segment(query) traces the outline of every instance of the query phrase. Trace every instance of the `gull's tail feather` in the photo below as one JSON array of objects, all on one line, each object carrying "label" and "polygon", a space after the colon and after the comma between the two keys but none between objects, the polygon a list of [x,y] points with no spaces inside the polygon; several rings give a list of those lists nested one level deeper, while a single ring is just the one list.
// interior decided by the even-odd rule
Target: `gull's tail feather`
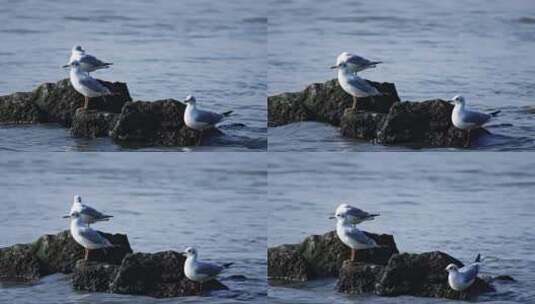
[{"label": "gull's tail feather", "polygon": [[111,215],[106,215],[98,219],[96,220],[98,221],[108,221],[112,218],[114,217]]},{"label": "gull's tail feather", "polygon": [[376,66],[375,65],[383,63],[382,61],[373,61],[375,62],[370,62],[371,67],[372,66]]},{"label": "gull's tail feather", "polygon": [[228,268],[234,264],[232,261],[231,263],[227,263],[222,265],[223,268]]},{"label": "gull's tail feather", "polygon": [[481,262],[481,256],[479,253],[476,257],[475,262],[477,263]]},{"label": "gull's tail feather", "polygon": [[223,115],[225,117],[231,116],[230,115],[234,112],[232,111],[233,110],[221,113],[221,115]]},{"label": "gull's tail feather", "polygon": [[380,216],[380,214],[369,214],[369,217],[375,217]]},{"label": "gull's tail feather", "polygon": [[502,110],[497,110],[499,111],[495,111],[488,114],[491,115],[493,117],[497,116],[501,111]]}]

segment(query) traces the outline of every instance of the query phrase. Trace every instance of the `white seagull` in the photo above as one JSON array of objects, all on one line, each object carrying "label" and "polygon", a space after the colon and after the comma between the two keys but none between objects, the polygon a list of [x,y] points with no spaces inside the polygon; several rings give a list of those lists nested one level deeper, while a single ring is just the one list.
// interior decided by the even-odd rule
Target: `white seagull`
[{"label": "white seagull", "polygon": [[85,99],[84,104],[84,109],[87,109],[90,97],[91,98],[103,96],[110,95],[119,95],[112,92],[109,89],[94,78],[93,78],[86,72],[82,70],[78,61],[75,61],[70,64],[71,68],[70,75],[70,81],[75,90],[84,96]]},{"label": "white seagull", "polygon": [[184,113],[184,121],[187,126],[192,129],[196,130],[201,131],[209,129],[214,128],[216,124],[220,123],[224,118],[229,116],[233,111],[229,111],[222,113],[217,113],[198,109],[196,104],[196,100],[194,96],[188,95],[185,100],[186,105],[186,109]]},{"label": "white seagull", "polygon": [[478,254],[474,262],[459,269],[457,265],[453,264],[449,264],[445,269],[448,273],[448,283],[450,287],[454,290],[458,291],[462,291],[466,289],[471,286],[474,282],[476,278],[479,271],[480,263],[480,254]]},{"label": "white seagull", "polygon": [[356,73],[373,67],[382,62],[376,61],[370,61],[359,56],[350,54],[346,52],[342,52],[337,58],[336,66],[331,66],[331,69],[338,69],[338,80],[343,90],[353,96],[353,104],[352,109],[356,109],[357,102],[357,98],[371,97],[378,95],[382,95],[379,91],[365,80],[359,77]]},{"label": "white seagull", "polygon": [[[352,206],[344,203],[339,205],[336,210],[335,214],[341,213],[339,214],[345,214],[349,223],[355,225],[359,224],[365,221],[373,220],[376,217],[380,215],[378,214],[371,214],[358,208]],[[330,219],[334,219],[336,217],[332,216],[331,215]]]},{"label": "white seagull", "polygon": [[[75,195],[73,203],[69,214],[73,214],[76,212],[80,214],[81,220],[87,224],[87,225],[92,224],[96,222],[103,221],[110,221],[108,220],[114,216],[110,215],[107,215],[100,212],[93,208],[82,203],[82,199],[80,195]],[[70,215],[67,215],[63,217],[69,219]]]},{"label": "white seagull", "polygon": [[75,241],[82,246],[85,250],[85,260],[88,260],[90,250],[106,248],[115,247],[111,242],[104,237],[98,232],[89,227],[86,222],[84,222],[78,212],[75,212],[70,215],[71,220],[70,227],[70,232]]},{"label": "white seagull", "polygon": [[187,278],[192,281],[200,283],[200,288],[202,292],[202,283],[216,278],[218,274],[222,272],[225,269],[231,266],[234,263],[229,263],[221,265],[212,264],[212,263],[201,262],[197,260],[198,256],[197,249],[189,247],[183,252],[186,256],[186,260],[184,264],[184,273]]},{"label": "white seagull", "polygon": [[[355,261],[356,250],[367,249],[377,247],[379,247],[375,241],[363,232],[356,228],[356,223],[360,223],[367,220],[373,219],[376,215],[369,214],[359,209],[343,204],[337,208],[335,215],[337,222],[336,231],[339,238],[344,244],[351,248],[351,261]],[[356,210],[362,211],[360,213]],[[342,208],[339,207],[346,205]]]},{"label": "white seagull", "polygon": [[465,97],[458,95],[454,97],[450,101],[454,103],[454,107],[451,118],[453,125],[457,128],[464,130],[468,130],[468,138],[466,143],[467,147],[470,143],[470,138],[471,130],[478,128],[482,126],[486,123],[493,117],[497,116],[500,111],[491,112],[490,114],[480,112],[472,111],[465,109]]},{"label": "white seagull", "polygon": [[89,73],[99,69],[103,69],[110,68],[108,67],[114,63],[104,62],[100,60],[94,56],[87,54],[81,46],[77,45],[72,48],[70,59],[68,64],[63,66],[65,68],[70,66],[74,61],[79,61],[81,70]]}]

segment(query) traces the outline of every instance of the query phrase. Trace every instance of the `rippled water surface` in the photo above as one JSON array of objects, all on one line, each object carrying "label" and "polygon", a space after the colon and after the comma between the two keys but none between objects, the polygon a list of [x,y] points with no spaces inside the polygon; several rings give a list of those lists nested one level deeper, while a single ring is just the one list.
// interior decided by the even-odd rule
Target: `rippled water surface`
[{"label": "rippled water surface", "polygon": [[[0,159],[0,247],[31,242],[46,233],[55,233],[69,228],[69,222],[61,217],[70,207],[73,194],[80,193],[87,204],[115,216],[112,221],[94,225],[103,231],[127,234],[134,252],[152,252],[168,250],[182,251],[188,246],[198,247],[200,258],[216,262],[235,262],[233,266],[221,275],[221,281],[231,289],[212,293],[210,297],[189,297],[158,300],[146,297],[97,293],[74,292],[69,277],[59,274],[46,277],[34,285],[0,283],[0,303],[220,303],[233,303],[245,301],[264,303],[266,292],[266,216],[266,162],[261,153],[223,153],[217,158],[210,157],[209,153],[182,154],[170,153],[130,153],[125,155],[110,153],[67,154],[63,153],[3,153]],[[246,280],[234,280],[233,275],[244,275]]]},{"label": "rippled water surface", "polygon": [[[58,1],[17,0],[13,1],[1,1],[0,20],[0,40],[2,44],[0,51],[0,95],[21,91],[30,91],[42,82],[53,82],[68,77],[68,71],[59,67],[68,61],[73,44],[81,44],[90,54],[115,63],[111,69],[95,72],[94,76],[101,79],[126,82],[134,100],[154,100],[168,98],[182,100],[188,94],[196,95],[200,107],[218,111],[234,110],[235,114],[227,124],[241,123],[246,127],[225,129],[225,136],[210,140],[203,146],[193,150],[266,150],[266,107],[267,21],[264,3],[242,0],[220,1],[199,0],[169,1],[119,1],[115,0],[73,1],[62,0]],[[104,151],[131,150],[115,145],[109,140],[82,141],[71,138],[67,131],[57,126],[40,126],[22,127],[0,126],[0,150],[49,151],[75,150],[80,151],[97,150]],[[179,148],[151,148],[151,150],[184,150]]]},{"label": "rippled water surface", "polygon": [[[272,210],[268,227],[268,246],[299,242],[311,234],[321,234],[335,229],[335,223],[328,219],[339,203],[347,202],[366,210],[382,214],[374,221],[363,224],[362,229],[373,232],[393,234],[401,252],[421,252],[441,250],[463,261],[471,261],[479,251],[483,257],[483,275],[509,274],[518,282],[496,284],[497,292],[479,297],[476,302],[495,303],[535,303],[535,268],[533,219],[535,215],[535,161],[530,153],[343,153],[317,153],[272,153],[269,157],[269,202]],[[278,303],[353,303],[362,301],[366,303],[457,303],[459,302],[437,299],[406,297],[384,298],[371,295],[347,296],[335,292],[335,283],[333,279],[297,284],[292,288],[271,286],[268,294]]]},{"label": "rippled water surface", "polygon": [[[362,77],[395,83],[401,99],[417,101],[438,98],[446,99],[458,94],[464,95],[470,107],[484,111],[498,109],[502,111],[501,116],[487,126],[495,135],[490,142],[482,143],[478,148],[488,150],[535,150],[535,83],[532,78],[535,71],[535,2],[528,0],[498,1],[473,0],[467,1],[397,1],[393,0],[369,1],[338,0],[334,1],[308,0],[272,0],[268,11],[269,27],[268,95],[300,90],[313,82],[322,82],[336,77],[336,73],[327,68],[335,63],[337,55],[343,51],[355,52],[370,59],[384,61],[376,69],[362,73]],[[269,129],[269,149],[275,151],[305,150],[333,151],[392,150],[383,146],[370,147],[370,143],[342,138],[336,129],[328,125],[318,126],[312,122]]]}]

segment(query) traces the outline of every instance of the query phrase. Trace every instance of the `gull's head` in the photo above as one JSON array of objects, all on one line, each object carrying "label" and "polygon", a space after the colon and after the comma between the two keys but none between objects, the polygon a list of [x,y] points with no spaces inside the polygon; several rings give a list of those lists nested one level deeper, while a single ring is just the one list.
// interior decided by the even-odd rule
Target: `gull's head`
[{"label": "gull's head", "polygon": [[336,64],[337,65],[329,67],[332,69],[345,68],[347,65],[347,60],[352,56],[350,53],[346,52],[342,52],[337,58]]},{"label": "gull's head", "polygon": [[75,195],[74,197],[74,201],[72,202],[77,203],[82,203],[82,199],[80,195]]},{"label": "gull's head", "polygon": [[185,249],[184,253],[186,256],[187,257],[196,257],[197,255],[197,251],[196,249],[192,247],[189,247]]},{"label": "gull's head", "polygon": [[457,95],[455,96],[451,99],[452,100],[450,101],[456,105],[464,105],[465,103],[465,99],[464,97],[460,95]]},{"label": "gull's head", "polygon": [[189,95],[185,98],[184,103],[194,105],[196,102],[196,100],[194,96],[190,95]]},{"label": "gull's head", "polygon": [[82,53],[86,51],[82,48],[83,47],[79,45],[75,45],[72,49],[73,54],[75,52],[80,52]]},{"label": "gull's head", "polygon": [[347,210],[351,208],[352,208],[349,204],[343,203],[344,204],[340,204],[335,211],[335,215],[330,217],[330,219],[337,219],[337,221],[342,221],[342,223],[345,219],[347,214]]},{"label": "gull's head", "polygon": [[458,270],[458,266],[454,264],[450,264],[445,268],[445,271],[452,273],[450,272],[456,272]]}]

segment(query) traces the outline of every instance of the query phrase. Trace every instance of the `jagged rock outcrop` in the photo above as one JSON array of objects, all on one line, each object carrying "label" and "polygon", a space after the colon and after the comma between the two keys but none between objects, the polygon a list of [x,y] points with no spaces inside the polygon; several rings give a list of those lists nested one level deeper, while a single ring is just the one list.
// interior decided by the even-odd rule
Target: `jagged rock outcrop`
[{"label": "jagged rock outcrop", "polygon": [[186,105],[176,100],[170,99],[154,101],[139,101],[133,102],[126,84],[117,82],[113,83],[99,80],[104,85],[108,87],[115,95],[90,99],[88,109],[82,109],[84,97],[75,91],[68,78],[54,83],[44,83],[31,92],[17,93],[0,97],[0,123],[18,124],[27,123],[39,123],[54,122],[71,129],[71,134],[76,137],[92,138],[110,136],[117,143],[130,146],[149,146],[153,145],[174,146],[191,146],[200,144],[203,136],[207,136],[222,133],[215,129],[204,132],[199,132],[188,128],[183,120]]},{"label": "jagged rock outcrop", "polygon": [[[59,272],[62,273],[71,273],[77,260],[82,259],[84,255],[83,247],[76,243],[68,231],[64,231],[55,235],[46,234],[31,244],[20,244],[0,249],[0,279],[12,281],[33,281],[47,275]],[[111,234],[100,232],[116,246],[105,251],[101,250],[93,250],[89,260],[118,264],[126,254],[132,252],[126,235],[118,234]]]},{"label": "jagged rock outcrop", "polygon": [[[368,140],[383,144],[396,144],[422,146],[453,147],[461,147],[467,144],[467,131],[461,130],[454,127],[451,120],[452,105],[445,101],[436,99],[419,102],[406,101],[400,103],[394,84],[369,82],[385,95],[373,98],[359,98],[357,104],[357,110],[350,109],[352,102],[352,97],[343,91],[335,78],[322,84],[314,84],[309,86],[302,92],[287,93],[268,97],[268,110],[269,126],[273,127],[300,121],[316,121],[328,123],[340,128],[341,134],[347,137]],[[470,136],[474,140],[488,133],[483,129],[475,129]]]},{"label": "jagged rock outcrop", "polygon": [[[37,87],[32,93],[31,101],[43,112],[46,113],[46,122],[56,122],[65,127],[70,127],[76,110],[82,107],[84,102],[84,98],[80,93],[76,92],[70,83],[70,79],[64,79],[55,83],[45,83]],[[115,113],[120,113],[123,106],[126,102],[132,100],[127,87],[126,83],[99,81],[117,95],[112,95],[104,97],[91,98],[87,109]]]},{"label": "jagged rock outcrop", "polygon": [[492,281],[504,278],[511,281],[509,276],[500,276],[486,279],[478,278],[471,287],[462,292],[455,291],[449,287],[447,279],[449,274],[444,270],[451,262],[462,268],[462,263],[456,259],[442,252],[430,252],[419,254],[399,253],[393,237],[386,234],[380,235],[364,232],[373,239],[382,247],[357,251],[355,262],[350,260],[350,249],[338,240],[336,232],[332,231],[323,235],[315,235],[307,237],[302,243],[277,246],[268,249],[268,278],[278,284],[282,284],[286,281],[304,281],[327,277],[338,278],[336,290],[345,293],[352,294],[373,293],[380,296],[396,296],[405,295],[457,299],[469,299],[486,292],[493,291]]},{"label": "jagged rock outcrop", "polygon": [[83,248],[75,242],[68,231],[64,231],[55,235],[44,235],[31,244],[20,244],[0,249],[0,280],[31,282],[49,274],[58,273],[72,274],[72,284],[74,289],[78,290],[152,296],[157,298],[196,295],[212,290],[229,289],[217,280],[207,281],[201,285],[186,278],[183,271],[185,259],[183,254],[172,251],[168,251],[153,253],[133,253],[126,235],[102,233],[115,247],[99,250],[91,250],[88,261],[83,260],[84,254]]},{"label": "jagged rock outcrop", "polygon": [[201,139],[201,133],[188,128],[183,121],[183,117],[186,106],[181,102],[171,99],[149,102],[139,101],[126,103],[122,110],[115,125],[111,131],[112,138],[118,142],[147,145],[184,146],[189,146],[198,144]]},{"label": "jagged rock outcrop", "polygon": [[454,258],[442,252],[428,252],[420,254],[412,254],[406,253],[393,255],[385,266],[381,265],[372,265],[364,263],[354,263],[346,260],[341,269],[337,284],[338,291],[351,294],[372,293],[382,296],[392,296],[409,295],[413,296],[458,299],[469,299],[485,292],[494,291],[493,287],[487,282],[479,278],[467,290],[460,292],[451,289],[448,284],[448,274],[445,269],[451,262],[462,268],[462,263]]},{"label": "jagged rock outcrop", "polygon": [[[350,257],[350,249],[339,240],[335,231],[321,235],[314,235],[307,238],[300,244],[286,245],[274,247],[268,249],[268,276],[274,280],[299,281],[305,281],[317,278],[326,277],[334,277],[338,275],[338,272],[343,262]],[[367,235],[375,240],[381,247],[357,251],[356,261],[364,262],[374,264],[385,265],[390,257],[394,254],[399,252],[392,236],[385,234],[380,235],[366,232]]]},{"label": "jagged rock outcrop", "polygon": [[[300,121],[317,121],[329,123],[336,126],[340,125],[341,119],[346,109],[351,107],[353,102],[351,96],[344,91],[339,85],[337,80],[333,79],[322,84],[316,83],[309,86],[302,92],[286,93],[268,97],[268,126],[273,127]],[[390,83],[382,83],[367,81],[385,95],[369,98],[358,98],[358,106],[359,111],[365,111],[383,113],[387,113],[392,105],[400,100],[394,84]]]},{"label": "jagged rock outcrop", "polygon": [[75,137],[79,137],[92,138],[109,136],[111,130],[115,125],[120,114],[115,113],[98,111],[92,110],[78,109],[74,115],[70,132]]}]

